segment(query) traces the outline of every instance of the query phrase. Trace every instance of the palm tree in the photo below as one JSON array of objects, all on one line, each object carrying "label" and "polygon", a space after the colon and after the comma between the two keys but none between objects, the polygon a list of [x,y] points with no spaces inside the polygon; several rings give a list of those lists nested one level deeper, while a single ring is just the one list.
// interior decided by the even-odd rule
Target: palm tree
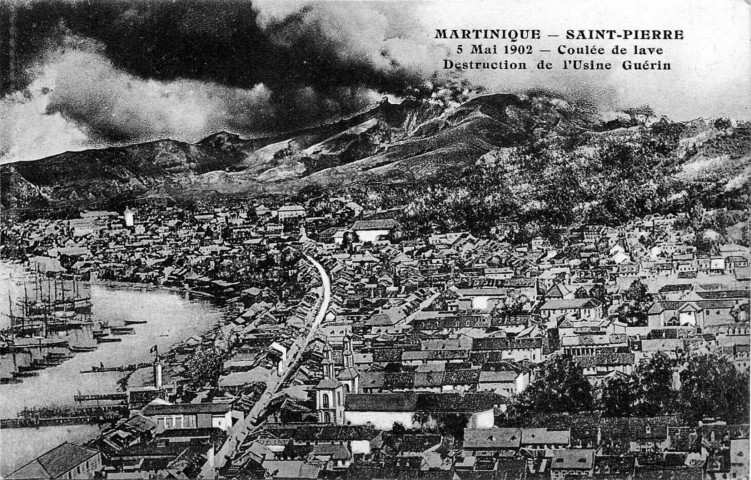
[{"label": "palm tree", "polygon": [[419,410],[414,413],[412,417],[412,421],[419,424],[422,431],[425,425],[431,418],[431,413],[427,411],[423,410]]}]

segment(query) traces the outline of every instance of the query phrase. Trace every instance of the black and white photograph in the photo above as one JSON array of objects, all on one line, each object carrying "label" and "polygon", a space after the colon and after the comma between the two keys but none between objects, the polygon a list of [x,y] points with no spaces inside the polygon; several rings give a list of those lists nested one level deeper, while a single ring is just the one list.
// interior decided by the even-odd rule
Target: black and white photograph
[{"label": "black and white photograph", "polygon": [[751,240],[751,2],[737,0],[0,0],[0,479],[70,479],[575,480],[749,480]]}]

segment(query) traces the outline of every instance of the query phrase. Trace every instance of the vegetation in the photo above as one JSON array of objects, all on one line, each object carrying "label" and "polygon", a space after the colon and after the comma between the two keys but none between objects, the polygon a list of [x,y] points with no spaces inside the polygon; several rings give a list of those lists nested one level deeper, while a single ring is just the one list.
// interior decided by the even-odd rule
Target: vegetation
[{"label": "vegetation", "polygon": [[749,418],[749,375],[747,371],[743,372],[739,371],[730,361],[715,354],[690,355],[680,375],[681,388],[678,397],[678,403],[680,407],[680,414],[687,423],[694,424],[704,418],[719,418],[730,423],[747,423]]},{"label": "vegetation", "polygon": [[186,374],[189,379],[189,386],[193,389],[200,389],[207,385],[216,386],[219,378],[222,372],[224,363],[226,359],[226,354],[212,346],[202,346],[195,351],[187,361],[185,365]]},{"label": "vegetation", "polygon": [[[695,425],[702,419],[716,419],[731,423],[747,423],[749,415],[749,374],[738,370],[729,360],[716,354],[687,354],[678,362],[668,358],[664,353],[658,353],[649,359],[638,364],[632,375],[614,375],[604,381],[595,393],[573,358],[569,356],[553,357],[542,365],[537,378],[513,404],[509,413],[515,420],[507,419],[505,423],[518,424],[520,418],[532,419],[547,415],[599,410],[607,417],[618,417],[631,416],[644,417],[678,414],[684,424]],[[597,392],[597,402],[593,400]]]},{"label": "vegetation", "polygon": [[599,403],[604,415],[612,417],[623,416],[631,416],[633,412],[634,396],[633,386],[631,380],[622,376],[616,376],[606,380],[601,389]]},{"label": "vegetation", "polygon": [[648,360],[637,365],[634,371],[635,380],[633,386],[635,398],[634,411],[638,416],[651,416],[663,413],[672,413],[675,403],[675,395],[673,377],[673,365],[669,358],[661,352],[659,352]]},{"label": "vegetation", "polygon": [[434,231],[467,230],[475,233],[485,232],[502,220],[518,221],[523,226],[519,236],[541,235],[551,238],[556,228],[582,222],[615,225],[650,213],[667,211],[675,207],[670,198],[682,185],[674,179],[679,163],[673,155],[682,129],[680,124],[659,122],[650,127],[641,127],[625,141],[620,138],[594,135],[589,132],[576,133],[566,138],[543,139],[517,148],[491,151],[474,164],[463,169],[449,168],[442,172],[438,181],[417,181],[418,185],[392,184],[353,187],[349,190],[364,205],[370,207],[393,208],[406,205],[400,216],[408,231],[422,234]]},{"label": "vegetation", "polygon": [[566,412],[575,413],[593,409],[594,403],[592,388],[588,380],[584,377],[582,369],[570,355],[560,355],[547,360],[542,366],[536,378],[518,399],[515,407],[515,413],[521,416],[538,413],[559,413]]}]

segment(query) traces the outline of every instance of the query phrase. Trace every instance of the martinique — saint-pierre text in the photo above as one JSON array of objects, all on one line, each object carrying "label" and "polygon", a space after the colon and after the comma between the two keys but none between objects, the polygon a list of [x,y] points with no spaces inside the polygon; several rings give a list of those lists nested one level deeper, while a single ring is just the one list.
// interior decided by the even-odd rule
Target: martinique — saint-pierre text
[{"label": "martinique \u2014 saint-pierre text", "polygon": [[[614,40],[618,39],[629,40],[684,40],[684,30],[657,29],[570,29],[565,31],[565,39],[570,40]],[[467,40],[478,39],[489,40],[493,39],[514,41],[525,40],[536,40],[542,38],[541,30],[537,29],[435,29],[435,39],[446,39]]]}]

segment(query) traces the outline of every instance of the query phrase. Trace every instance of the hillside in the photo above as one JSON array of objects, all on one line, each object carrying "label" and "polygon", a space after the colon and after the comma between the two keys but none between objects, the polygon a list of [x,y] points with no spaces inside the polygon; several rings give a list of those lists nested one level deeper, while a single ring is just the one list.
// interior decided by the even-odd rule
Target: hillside
[{"label": "hillside", "polygon": [[[384,101],[369,110],[300,131],[252,139],[221,131],[194,144],[165,140],[129,146],[66,153],[35,161],[6,164],[1,167],[2,207],[20,208],[71,205],[105,205],[116,199],[121,201],[157,192],[174,196],[199,196],[211,193],[292,194],[306,187],[368,191],[388,198],[384,184],[393,190],[418,183],[438,190],[469,189],[475,192],[479,186],[466,183],[468,178],[482,177],[504,186],[502,191],[489,189],[484,195],[513,197],[501,211],[513,210],[516,214],[569,219],[584,217],[608,223],[622,217],[628,212],[662,208],[689,193],[702,195],[709,203],[728,196],[741,196],[749,176],[749,131],[746,124],[706,120],[678,123],[639,113],[602,114],[547,95],[494,94],[477,96],[459,104],[438,99],[407,99],[398,105]],[[414,199],[415,205],[432,203],[433,199]],[[410,195],[395,196],[408,204]]]}]

